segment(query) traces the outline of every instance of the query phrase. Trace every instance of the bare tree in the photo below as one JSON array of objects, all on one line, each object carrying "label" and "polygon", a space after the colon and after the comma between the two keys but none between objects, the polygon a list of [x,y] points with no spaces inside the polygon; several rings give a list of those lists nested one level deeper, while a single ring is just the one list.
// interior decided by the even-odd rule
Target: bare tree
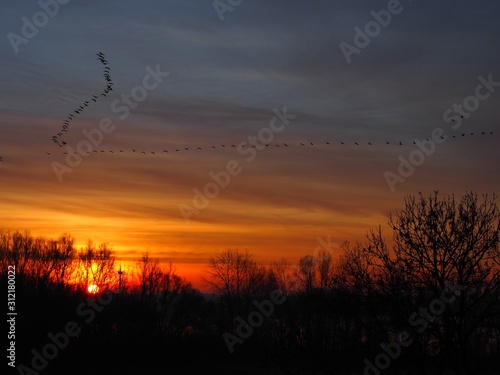
[{"label": "bare tree", "polygon": [[300,258],[298,268],[295,269],[294,275],[297,279],[300,286],[302,290],[310,294],[316,286],[317,280],[317,264],[314,257],[309,255]]},{"label": "bare tree", "polygon": [[319,287],[323,289],[329,288],[333,286],[333,262],[331,254],[328,251],[321,249],[315,257],[315,262],[316,262],[319,280]]},{"label": "bare tree", "polygon": [[289,295],[296,290],[296,280],[293,274],[293,268],[291,263],[287,259],[283,258],[279,261],[271,262],[270,268],[270,272],[276,283],[279,290],[281,290],[285,295]]},{"label": "bare tree", "polygon": [[231,314],[240,314],[244,307],[249,307],[251,298],[263,295],[266,288],[266,277],[267,273],[264,267],[258,266],[247,251],[243,253],[236,249],[228,249],[209,259],[209,263],[207,271],[208,277],[205,278],[205,282],[209,284],[214,292],[223,296],[227,303]]},{"label": "bare tree", "polygon": [[113,289],[117,284],[117,273],[115,269],[115,265],[116,257],[114,252],[107,243],[102,243],[96,248],[92,241],[88,241],[86,248],[82,250],[78,253],[78,265],[76,266],[75,277],[80,288],[85,290],[91,285],[96,285],[100,290],[109,289]]},{"label": "bare tree", "polygon": [[[480,200],[477,194],[467,192],[458,203],[452,195],[441,200],[436,191],[427,198],[420,194],[418,198],[412,196],[406,197],[404,209],[389,217],[389,225],[393,232],[394,248],[389,250],[380,230],[368,233],[368,243],[362,247],[362,252],[368,255],[355,257],[348,253],[348,266],[365,287],[376,288],[383,296],[393,298],[394,306],[403,306],[403,297],[409,300],[418,295],[428,298],[429,294],[437,296],[453,281],[467,290],[459,296],[459,301],[445,310],[443,314],[430,324],[423,345],[428,348],[431,342],[438,342],[439,353],[454,358],[459,373],[468,375],[473,373],[471,366],[472,342],[482,341],[479,335],[485,335],[479,328],[499,314],[498,293],[500,276],[498,266],[500,259],[499,248],[500,214],[494,198],[483,195]],[[368,272],[366,263],[372,263],[373,272]],[[483,340],[482,347],[489,345]],[[421,298],[416,305],[423,303]],[[366,262],[360,263],[364,257]]]}]

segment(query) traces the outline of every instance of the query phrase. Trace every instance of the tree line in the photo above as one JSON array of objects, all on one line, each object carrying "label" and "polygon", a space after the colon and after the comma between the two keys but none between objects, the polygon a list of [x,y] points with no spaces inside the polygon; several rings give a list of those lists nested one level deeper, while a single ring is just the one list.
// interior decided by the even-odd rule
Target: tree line
[{"label": "tree line", "polygon": [[[94,284],[113,292],[114,299],[91,324],[81,323],[81,333],[70,350],[52,366],[69,363],[82,353],[143,361],[151,365],[160,362],[168,354],[170,366],[202,357],[206,366],[216,359],[225,360],[257,360],[268,373],[283,373],[287,367],[306,368],[314,373],[341,374],[354,372],[369,374],[448,374],[452,371],[459,375],[488,374],[500,364],[500,216],[495,197],[470,192],[457,199],[453,196],[441,197],[437,191],[427,197],[422,194],[405,198],[403,209],[389,215],[388,223],[392,236],[388,239],[380,227],[368,232],[364,240],[341,243],[341,257],[335,257],[327,250],[304,256],[295,262],[280,258],[269,265],[259,265],[248,251],[225,249],[207,261],[205,280],[214,295],[204,295],[176,273],[174,264],[165,265],[146,254],[137,262],[134,274],[118,273],[115,253],[108,244],[94,245],[91,241],[82,249],[76,251],[73,237],[66,233],[55,239],[33,237],[27,232],[0,232],[1,278],[6,281],[7,265],[16,265],[19,309],[32,318],[24,324],[23,344],[30,348],[42,342],[48,331],[74,316],[74,306],[89,296],[85,288]],[[241,337],[244,321],[278,289],[283,296],[283,300],[242,340],[229,351],[223,336]]]}]

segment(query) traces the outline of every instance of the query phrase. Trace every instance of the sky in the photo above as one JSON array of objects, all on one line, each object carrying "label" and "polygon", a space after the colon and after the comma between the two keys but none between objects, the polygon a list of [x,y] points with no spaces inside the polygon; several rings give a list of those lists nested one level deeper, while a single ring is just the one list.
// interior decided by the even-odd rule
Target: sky
[{"label": "sky", "polygon": [[[500,83],[498,1],[359,1],[169,0],[155,1],[121,0],[23,1],[7,0],[0,3],[0,213],[0,231],[28,230],[34,235],[54,237],[69,231],[81,247],[89,240],[110,243],[120,260],[133,260],[145,253],[176,265],[178,272],[203,289],[201,278],[211,255],[230,248],[248,250],[261,265],[283,257],[295,262],[303,255],[312,255],[320,244],[362,240],[366,232],[381,225],[389,239],[388,215],[404,208],[404,197],[421,192],[462,195],[469,191],[488,194],[498,193]],[[336,258],[342,252],[336,244],[328,248]],[[65,119],[69,124],[55,144],[53,137],[62,131]],[[106,64],[95,55],[104,53]],[[93,144],[84,134],[94,134]],[[105,66],[111,80],[105,81]]]}]

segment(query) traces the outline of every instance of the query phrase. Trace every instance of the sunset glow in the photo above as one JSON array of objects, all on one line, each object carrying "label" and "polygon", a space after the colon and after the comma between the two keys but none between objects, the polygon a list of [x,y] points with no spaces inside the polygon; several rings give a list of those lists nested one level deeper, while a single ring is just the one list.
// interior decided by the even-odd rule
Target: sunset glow
[{"label": "sunset glow", "polygon": [[[297,12],[306,17],[275,20],[276,5],[266,4],[270,12],[238,6],[235,12],[225,12],[223,23],[210,1],[201,6],[156,2],[140,17],[142,6],[138,3],[124,13],[134,21],[124,23],[115,12],[116,1],[94,4],[98,16],[82,15],[77,5],[65,4],[44,31],[65,20],[65,32],[40,32],[29,44],[19,44],[19,54],[13,51],[8,39],[4,37],[0,151],[1,197],[1,231],[29,230],[33,235],[56,238],[66,231],[74,236],[79,250],[89,241],[110,244],[120,261],[136,262],[146,251],[166,265],[170,261],[199,288],[206,290],[202,278],[209,257],[226,248],[248,249],[262,265],[284,257],[293,262],[317,249],[319,239],[333,243],[362,240],[366,232],[381,225],[386,231],[388,214],[402,208],[405,196],[419,191],[463,194],[473,186],[476,191],[491,193],[498,189],[500,178],[494,160],[499,159],[497,113],[500,97],[495,91],[455,130],[452,120],[443,119],[447,110],[474,93],[481,77],[496,76],[497,61],[485,53],[477,57],[479,66],[456,60],[419,32],[418,14],[427,14],[426,5],[408,4],[383,32],[359,53],[351,54],[349,64],[339,44],[353,42],[353,25],[364,25],[370,18],[371,5],[323,4]],[[397,173],[402,159],[408,160],[418,147],[413,141],[428,139],[439,126],[447,136],[410,176],[400,177],[392,192],[383,173]],[[93,24],[120,22],[122,32],[99,34],[74,42],[81,30],[68,20],[82,18]],[[477,44],[460,45],[461,29],[457,23],[446,19],[444,40],[466,56],[474,56]],[[34,12],[21,4],[4,26],[6,34],[19,28],[20,17]],[[403,35],[414,35],[423,64],[415,68],[414,50]],[[204,14],[198,21],[203,32],[178,20],[192,18],[193,8]],[[461,12],[483,19],[493,12],[483,12],[471,2]],[[225,185],[223,176],[230,161],[238,162],[239,171]],[[214,198],[201,198],[196,194],[215,182],[220,181]],[[147,97],[128,105],[121,96],[145,91]],[[77,153],[89,139],[84,133],[101,141],[88,151]],[[110,133],[99,131],[102,119],[109,119],[114,127]],[[275,129],[267,146],[258,137]],[[66,165],[61,182],[54,165]],[[253,159],[250,137],[257,137],[257,147]],[[168,47],[158,48],[158,42],[169,40]],[[331,248],[337,260],[341,253],[338,247]],[[188,220],[180,207],[190,207]],[[102,94],[111,81],[113,91]],[[106,65],[95,54],[105,54]],[[496,38],[492,32],[482,42]],[[406,57],[394,58],[394,50]],[[54,136],[67,145],[52,142]],[[238,33],[228,32],[238,24]]]},{"label": "sunset glow", "polygon": [[92,284],[90,285],[89,285],[87,289],[89,294],[97,294],[99,291],[99,287],[97,285],[93,284]]}]

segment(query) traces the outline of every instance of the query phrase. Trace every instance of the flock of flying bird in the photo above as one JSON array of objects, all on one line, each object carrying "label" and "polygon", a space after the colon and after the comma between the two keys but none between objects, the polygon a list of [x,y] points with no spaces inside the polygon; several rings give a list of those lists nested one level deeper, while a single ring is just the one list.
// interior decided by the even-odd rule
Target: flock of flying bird
[{"label": "flock of flying bird", "polygon": [[[97,153],[109,153],[113,154],[130,153],[149,155],[153,155],[194,150],[200,151],[204,150],[216,150],[238,148],[238,144],[219,144],[206,147],[177,147],[160,151],[148,151],[135,149],[127,150],[120,149],[114,150],[94,150],[91,152],[87,151],[86,154]],[[265,144],[265,147],[279,148],[283,149],[294,146],[303,147],[311,147],[323,145],[330,146],[338,145],[343,146],[349,145],[362,146],[377,146],[377,142],[349,142],[339,141],[337,142],[331,142],[319,143],[309,142],[287,143],[277,143],[273,145]],[[401,141],[391,142],[387,141],[382,145],[397,145],[401,146],[406,145],[416,145],[416,141],[403,142]],[[450,138],[457,138],[474,136],[476,133],[473,132],[469,133],[461,133],[461,135],[454,135]],[[245,144],[243,149],[255,148],[258,146]],[[480,135],[493,135],[493,132],[481,131]],[[61,153],[64,155],[70,154],[68,152]],[[45,154],[51,155],[50,151]],[[78,153],[73,150],[74,155]],[[445,139],[442,135],[441,139]]]},{"label": "flock of flying bird", "polygon": [[104,66],[104,70],[103,75],[107,83],[106,87],[103,91],[103,93],[98,96],[94,95],[89,100],[84,102],[76,109],[71,113],[68,116],[63,123],[61,131],[56,135],[52,137],[53,142],[57,144],[61,147],[67,144],[67,142],[59,140],[69,128],[70,124],[74,117],[75,117],[84,111],[85,108],[89,106],[92,102],[96,103],[99,96],[106,97],[109,92],[113,90],[112,88],[113,84],[110,74],[110,69],[107,62],[105,55],[101,52],[97,53],[98,59]]},{"label": "flock of flying bird", "polygon": [[[196,150],[200,151],[204,149],[214,150],[221,149],[239,148],[236,144],[220,144],[207,147],[177,147],[169,150],[165,149],[161,151],[148,151],[131,149],[132,153],[149,155],[163,154],[171,152],[179,152],[183,151]],[[86,101],[70,114],[63,123],[61,131],[56,135],[52,137],[53,142],[62,147],[68,142],[58,140],[69,130],[70,123],[75,116],[80,114],[87,107],[93,102],[97,102],[99,96],[93,95],[89,101]],[[105,56],[102,52],[97,53],[98,59],[104,66],[104,70],[103,75],[107,83],[106,88],[100,96],[105,97],[112,89],[113,83],[111,79],[109,66]],[[321,145],[320,144],[311,142],[301,142],[297,143],[283,143],[271,145],[265,143],[265,147],[280,148],[284,149],[290,146],[308,147]],[[337,145],[339,144],[342,146],[355,144],[357,147],[362,145],[369,146],[376,145],[376,142],[350,142],[338,141]],[[117,154],[131,152],[121,149],[117,150],[93,150],[92,153],[108,153]],[[403,144],[416,144],[415,141],[406,142],[398,141],[393,143],[386,141],[385,145],[396,145],[403,146]],[[472,132],[470,133],[461,133],[461,137],[476,135]],[[493,132],[482,131],[481,135],[493,135]],[[255,144],[251,146],[245,144],[243,148],[256,148]],[[334,142],[327,142],[323,145],[334,145]],[[453,135],[452,138],[459,138],[459,135]],[[51,152],[46,152],[46,155],[51,155]],[[3,157],[0,157],[0,162],[3,162]],[[68,154],[68,151],[61,154]],[[73,154],[78,154],[74,150]],[[86,153],[91,154],[88,150]],[[441,139],[445,139],[442,135]]]}]

